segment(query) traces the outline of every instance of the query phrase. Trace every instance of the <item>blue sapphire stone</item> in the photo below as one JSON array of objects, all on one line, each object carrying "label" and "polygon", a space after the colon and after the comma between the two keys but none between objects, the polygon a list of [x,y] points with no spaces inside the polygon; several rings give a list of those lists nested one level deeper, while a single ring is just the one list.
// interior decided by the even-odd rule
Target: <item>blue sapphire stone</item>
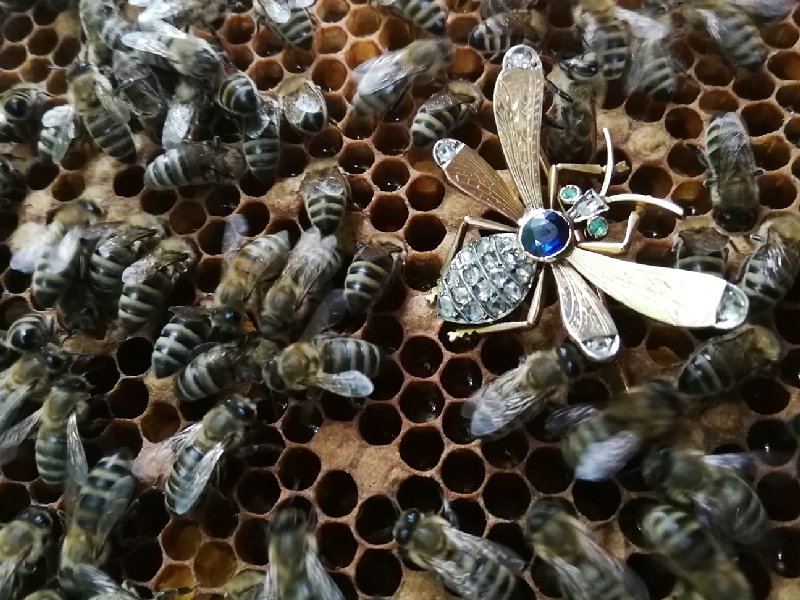
[{"label": "blue sapphire stone", "polygon": [[571,229],[570,223],[562,213],[551,210],[542,210],[527,221],[521,229],[520,234],[520,241],[524,250],[537,259],[548,259],[562,251],[567,245],[570,239]]}]

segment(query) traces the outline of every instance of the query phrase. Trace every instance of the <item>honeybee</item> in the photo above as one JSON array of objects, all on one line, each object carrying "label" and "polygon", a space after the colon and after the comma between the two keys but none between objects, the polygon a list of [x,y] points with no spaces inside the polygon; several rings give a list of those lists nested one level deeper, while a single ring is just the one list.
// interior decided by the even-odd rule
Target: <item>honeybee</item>
[{"label": "honeybee", "polygon": [[752,599],[752,592],[746,579],[725,554],[711,534],[691,515],[676,507],[665,505],[657,505],[648,509],[643,517],[640,529],[646,540],[656,552],[666,559],[667,565],[679,578],[683,579],[706,600]]},{"label": "honeybee", "polygon": [[266,581],[265,573],[257,569],[245,569],[235,574],[221,589],[224,600],[259,600],[263,597]]},{"label": "honeybee", "polygon": [[31,293],[35,302],[42,307],[51,307],[67,288],[77,273],[81,249],[81,239],[83,227],[97,222],[103,215],[103,211],[98,204],[90,200],[80,199],[60,206],[48,215],[48,225],[39,227],[44,230],[32,234],[28,231],[23,244],[14,252],[11,262],[11,268],[26,273],[33,273],[31,284]]},{"label": "honeybee", "polygon": [[746,545],[757,542],[769,528],[770,521],[764,508],[754,489],[740,473],[752,466],[747,455],[734,454],[706,455],[700,451],[667,447],[657,447],[652,449],[645,458],[642,466],[644,479],[650,486],[659,488],[673,502],[694,507],[699,516],[713,525],[715,530],[725,533],[735,542]]},{"label": "honeybee", "polygon": [[515,574],[522,570],[524,563],[513,551],[497,543],[462,532],[445,519],[435,515],[423,515],[416,509],[403,511],[394,527],[394,539],[402,552],[418,567],[431,571],[448,587],[467,600],[505,600],[511,596],[516,586]]},{"label": "honeybee", "polygon": [[757,169],[748,133],[740,117],[734,113],[716,113],[707,124],[704,134],[704,161],[709,171],[706,182],[710,189],[712,204],[712,217],[719,226],[729,232],[741,232],[749,230],[755,226],[759,213],[759,193],[755,178]]},{"label": "honeybee", "polygon": [[409,21],[417,27],[437,36],[444,35],[448,16],[447,6],[440,0],[372,0],[376,5],[388,7],[393,12]]},{"label": "honeybee", "polygon": [[310,50],[312,45],[314,28],[312,20],[307,8],[314,4],[314,0],[256,0],[253,4],[254,13],[258,19],[266,24],[269,28],[286,42],[304,50]]},{"label": "honeybee", "polygon": [[213,22],[223,15],[227,3],[219,0],[192,0],[188,2],[182,2],[175,0],[135,0],[129,4],[145,9],[138,16],[138,21],[146,30],[153,21],[165,21],[178,28],[183,29],[193,25],[199,25],[207,27],[211,26]]},{"label": "honeybee", "polygon": [[758,22],[782,18],[791,11],[796,4],[793,0],[693,0],[689,2],[683,1],[666,3],[677,6],[685,20],[692,26],[705,29],[714,40],[723,56],[735,66],[755,71],[766,61],[767,53],[756,24]]},{"label": "honeybee", "polygon": [[546,426],[552,432],[569,429],[561,446],[566,462],[575,469],[576,479],[600,481],[613,477],[638,450],[644,442],[664,438],[674,433],[685,408],[685,401],[678,391],[669,383],[663,380],[654,380],[649,383],[632,388],[613,396],[608,406],[601,410],[588,405],[573,405],[556,411],[548,418]]},{"label": "honeybee", "polygon": [[33,84],[25,84],[19,83],[0,94],[0,113],[4,118],[4,126],[0,131],[0,142],[27,142],[36,136],[40,128],[41,119],[47,108],[47,101],[51,96]]},{"label": "honeybee", "polygon": [[759,241],[757,248],[749,255],[742,268],[739,278],[738,285],[748,297],[751,314],[757,314],[773,307],[784,298],[793,285],[800,269],[800,220],[794,214],[785,212],[765,220],[758,229],[757,235],[753,237]]},{"label": "honeybee", "polygon": [[479,89],[474,83],[467,81],[453,81],[448,83],[446,90],[433,95],[421,105],[413,119],[410,131],[412,144],[417,147],[426,147],[447,136],[456,128],[465,122],[472,116],[476,114],[483,101],[483,97]]},{"label": "honeybee", "polygon": [[473,28],[468,37],[468,44],[492,61],[498,60],[513,46],[524,43],[528,43],[538,47],[547,34],[547,24],[544,15],[539,11],[532,8],[530,0],[486,0],[481,3],[481,22]]},{"label": "honeybee", "polygon": [[246,168],[245,155],[237,148],[225,148],[218,141],[206,142],[184,143],[175,148],[168,149],[165,153],[157,157],[147,166],[144,177],[144,184],[147,188],[156,190],[173,189],[182,186],[218,183],[237,179],[243,175]]},{"label": "honeybee", "polygon": [[242,148],[247,166],[255,178],[263,182],[269,182],[277,173],[279,165],[281,144],[280,140],[281,112],[280,104],[272,98],[263,98],[260,114],[256,121],[256,127],[252,127],[249,123],[244,123],[243,127],[245,135]]},{"label": "honeybee", "polygon": [[12,521],[0,529],[0,598],[7,600],[17,597],[17,582],[25,575],[34,570],[38,562],[45,554],[51,544],[55,542],[53,528],[54,524],[53,515],[46,507],[33,505],[26,508]]},{"label": "honeybee", "polygon": [[139,330],[161,310],[175,282],[193,270],[199,258],[199,254],[195,244],[188,239],[172,237],[163,240],[148,254],[135,262],[124,270],[121,277],[123,284],[122,293],[119,300],[118,317],[123,329],[130,334]]},{"label": "honeybee", "polygon": [[617,6],[614,0],[571,0],[574,8],[572,14],[575,25],[581,33],[585,49],[595,54],[604,78],[609,81],[619,79],[624,73],[630,53],[629,33],[625,23],[618,18]]},{"label": "honeybee", "polygon": [[406,253],[405,245],[400,239],[392,236],[376,236],[371,243],[364,246],[357,252],[348,268],[344,283],[344,297],[348,312],[355,315],[364,315],[373,308],[386,292],[388,288],[403,266]]},{"label": "honeybee", "polygon": [[226,69],[226,73],[219,85],[216,96],[216,101],[221,108],[236,116],[245,116],[252,115],[258,112],[260,108],[261,96],[254,82],[248,75],[233,67]]},{"label": "honeybee", "polygon": [[132,458],[125,451],[101,458],[95,467],[87,473],[71,472],[68,485],[76,487],[75,497],[67,507],[66,530],[61,551],[59,581],[65,590],[69,587],[70,579],[67,573],[71,566],[78,564],[96,565],[104,561],[107,550],[107,539],[110,532],[125,512],[133,497],[136,486],[136,479],[131,473]]},{"label": "honeybee", "polygon": [[355,69],[355,75],[358,80],[357,88],[352,100],[353,109],[358,117],[368,117],[384,113],[396,105],[408,88],[414,83],[426,83],[432,81],[444,71],[452,60],[454,51],[452,43],[448,39],[441,38],[434,40],[418,40],[399,50],[385,53],[365,61]]},{"label": "honeybee", "polygon": [[71,105],[67,104],[54,107],[45,112],[42,117],[37,149],[39,157],[43,162],[57,164],[64,158],[74,139],[78,138],[82,129],[74,109]]},{"label": "honeybee", "polygon": [[222,75],[223,64],[220,53],[205,40],[188,34],[162,21],[155,20],[148,23],[146,30],[127,33],[121,39],[125,46],[137,52],[141,59],[153,66],[175,72],[211,85],[216,88]]},{"label": "honeybee", "polygon": [[517,367],[503,374],[474,393],[464,405],[462,414],[470,420],[470,433],[476,437],[494,437],[503,435],[512,428],[532,418],[549,403],[564,404],[571,384],[584,373],[584,362],[581,354],[572,344],[563,343],[552,349],[533,352]]},{"label": "honeybee", "polygon": [[278,276],[286,264],[290,249],[290,241],[287,231],[282,231],[267,235],[260,235],[251,240],[238,244],[234,243],[236,224],[244,222],[244,218],[239,214],[235,220],[231,217],[223,241],[223,248],[225,256],[225,268],[220,281],[214,293],[213,306],[218,309],[228,309],[242,313],[251,294],[259,285]]},{"label": "honeybee", "polygon": [[69,97],[76,114],[81,118],[87,131],[101,151],[122,162],[130,162],[136,157],[136,149],[129,125],[130,109],[115,96],[110,83],[93,64],[79,61],[70,66],[66,71],[66,77],[69,84]]},{"label": "honeybee", "polygon": [[49,374],[47,366],[41,353],[31,352],[22,355],[6,369],[0,373],[0,422],[0,431],[4,431],[13,423],[20,409],[28,398],[39,400],[46,391],[49,380]]},{"label": "honeybee", "polygon": [[286,264],[280,276],[262,296],[258,307],[257,318],[259,331],[266,336],[286,336],[294,325],[303,321],[308,315],[314,302],[323,292],[342,265],[342,259],[339,251],[336,236],[323,236],[315,226],[304,232],[296,245],[290,253]]},{"label": "honeybee", "polygon": [[574,600],[649,600],[649,594],[643,582],[623,563],[610,554],[594,541],[585,526],[554,502],[545,500],[536,502],[528,513],[523,523],[526,535],[535,549],[538,556],[554,569],[564,597]]},{"label": "honeybee", "polygon": [[596,106],[602,103],[606,90],[606,83],[600,72],[599,64],[594,54],[590,52],[583,55],[559,61],[557,67],[552,70],[549,79],[559,92],[553,94],[553,103],[547,115],[556,127],[543,128],[543,146],[549,159],[554,162],[585,163],[594,160],[597,145]]},{"label": "honeybee", "polygon": [[678,374],[678,387],[683,393],[694,396],[703,396],[722,393],[731,390],[777,364],[781,354],[780,342],[774,333],[764,327],[757,325],[745,325],[735,331],[706,340],[689,356]]},{"label": "honeybee", "polygon": [[313,226],[317,227],[323,236],[328,236],[334,234],[340,226],[348,204],[351,200],[351,191],[349,181],[345,173],[335,162],[323,161],[316,165],[312,165],[305,173],[299,189],[309,220]]},{"label": "honeybee", "polygon": [[211,343],[197,349],[195,358],[181,370],[175,379],[174,386],[176,395],[185,402],[196,401],[218,393],[235,383],[254,382],[262,379],[262,371],[278,351],[277,344],[262,338],[244,337],[231,342],[218,344]]},{"label": "honeybee", "polygon": [[99,59],[104,62],[109,58],[112,50],[126,50],[122,39],[127,33],[135,31],[136,27],[123,17],[116,2],[112,0],[80,0],[78,10],[81,24],[87,40],[92,46]]},{"label": "honeybee", "polygon": [[211,97],[206,86],[197,80],[189,78],[183,78],[177,84],[171,101],[168,106],[161,137],[162,145],[165,150],[169,150],[180,147],[184,142],[191,141],[194,134],[198,129],[212,103]]},{"label": "honeybee", "polygon": [[290,126],[302,134],[312,135],[318,133],[326,126],[329,120],[326,102],[321,90],[313,81],[299,76],[285,78],[278,87],[276,92],[280,100],[283,114]]},{"label": "honeybee", "polygon": [[298,600],[306,595],[322,600],[344,600],[344,596],[322,564],[318,556],[317,542],[306,515],[296,508],[284,508],[277,511],[269,523],[269,565],[264,584],[264,597],[288,600]]},{"label": "honeybee", "polygon": [[673,248],[676,258],[675,267],[681,269],[714,275],[720,277],[724,277],[728,259],[728,238],[713,228],[695,228],[681,231]]},{"label": "honeybee", "polygon": [[321,336],[292,344],[279,353],[267,363],[267,386],[276,391],[297,391],[312,388],[319,388],[345,397],[358,398],[365,397],[373,392],[374,386],[371,379],[378,375],[384,363],[384,353],[375,345],[362,340],[346,337],[335,337]]},{"label": "honeybee", "polygon": [[161,134],[168,107],[164,91],[157,77],[149,65],[132,53],[114,50],[112,58],[117,91],[126,98],[137,118],[150,137],[157,141]]},{"label": "honeybee", "polygon": [[6,340],[9,346],[20,352],[29,352],[41,350],[46,344],[55,338],[57,330],[57,324],[55,319],[49,315],[38,313],[29,313],[16,319],[9,328],[6,335]]},{"label": "honeybee", "polygon": [[24,177],[20,171],[15,168],[11,162],[4,157],[0,156],[0,209],[6,209],[13,208],[19,205],[25,197],[27,189]]},{"label": "honeybee", "polygon": [[139,259],[167,234],[165,222],[161,219],[145,213],[131,215],[125,222],[111,228],[101,236],[89,259],[88,270],[88,281],[93,293],[104,303],[115,304],[122,290],[122,274],[125,269]]},{"label": "honeybee", "polygon": [[197,504],[216,466],[226,449],[241,442],[246,426],[255,419],[256,407],[252,401],[239,395],[232,395],[208,412],[201,421],[189,426],[170,438],[142,450],[133,464],[132,473],[143,480],[153,479],[154,474],[168,476],[164,485],[164,497],[166,508],[171,514],[184,515]]}]

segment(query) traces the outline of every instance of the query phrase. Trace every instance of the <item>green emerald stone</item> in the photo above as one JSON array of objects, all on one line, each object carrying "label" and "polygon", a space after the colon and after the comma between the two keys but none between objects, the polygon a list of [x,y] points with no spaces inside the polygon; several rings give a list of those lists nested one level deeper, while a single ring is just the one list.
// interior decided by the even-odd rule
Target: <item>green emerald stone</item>
[{"label": "green emerald stone", "polygon": [[562,188],[559,193],[560,198],[562,201],[569,202],[576,200],[580,194],[580,190],[577,186],[573,185],[569,185]]},{"label": "green emerald stone", "polygon": [[607,235],[609,227],[607,220],[603,217],[595,217],[588,221],[586,227],[587,233],[594,238],[601,238]]}]

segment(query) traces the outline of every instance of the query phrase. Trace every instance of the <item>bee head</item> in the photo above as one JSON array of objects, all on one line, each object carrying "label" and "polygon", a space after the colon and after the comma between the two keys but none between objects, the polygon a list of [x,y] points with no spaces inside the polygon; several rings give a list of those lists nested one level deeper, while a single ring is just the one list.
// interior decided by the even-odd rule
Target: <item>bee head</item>
[{"label": "bee head", "polygon": [[42,350],[41,354],[47,368],[52,373],[57,373],[66,371],[70,365],[70,361],[65,353],[57,347],[49,345]]},{"label": "bee head", "polygon": [[407,545],[410,541],[421,519],[421,513],[416,509],[410,509],[402,513],[398,520],[394,530],[394,538],[397,544],[401,546]]},{"label": "bee head", "polygon": [[583,357],[579,350],[572,344],[568,342],[564,342],[557,347],[556,351],[565,373],[570,380],[576,379],[583,375],[584,369],[584,362]]},{"label": "bee head", "polygon": [[307,528],[308,524],[308,518],[300,509],[294,508],[286,508],[277,512],[277,513],[270,522],[268,528],[270,535],[283,534]]},{"label": "bee head", "polygon": [[525,522],[527,529],[530,533],[535,533],[539,531],[550,521],[564,512],[563,508],[554,501],[545,499],[536,502],[529,511]]},{"label": "bee head", "polygon": [[74,392],[89,392],[92,387],[85,377],[77,375],[67,374],[59,377],[54,381],[54,386]]},{"label": "bee head", "polygon": [[45,345],[46,341],[44,334],[38,327],[20,327],[14,331],[9,341],[14,348],[23,352],[33,351],[41,348]]},{"label": "bee head", "polygon": [[214,322],[218,327],[227,331],[235,331],[240,329],[243,320],[243,316],[241,312],[237,310],[229,308],[218,308],[212,314],[212,318]]},{"label": "bee head", "polygon": [[19,519],[32,524],[37,527],[45,529],[51,529],[53,526],[53,518],[50,512],[43,507],[33,506],[29,506],[19,515]]},{"label": "bee head", "polygon": [[559,66],[568,76],[571,80],[581,80],[590,79],[596,76],[599,71],[599,64],[594,53],[589,52],[582,55],[567,58],[559,61]]},{"label": "bee head", "polygon": [[248,399],[237,395],[235,395],[224,399],[224,406],[239,419],[246,422],[252,421],[255,417],[256,413],[254,405]]},{"label": "bee head", "polygon": [[18,96],[13,96],[4,104],[3,108],[6,114],[13,119],[18,120],[26,118],[29,113],[30,104],[25,98]]},{"label": "bee head", "polygon": [[67,81],[72,81],[82,75],[96,71],[96,68],[91,62],[78,60],[74,62],[66,69],[65,74]]}]

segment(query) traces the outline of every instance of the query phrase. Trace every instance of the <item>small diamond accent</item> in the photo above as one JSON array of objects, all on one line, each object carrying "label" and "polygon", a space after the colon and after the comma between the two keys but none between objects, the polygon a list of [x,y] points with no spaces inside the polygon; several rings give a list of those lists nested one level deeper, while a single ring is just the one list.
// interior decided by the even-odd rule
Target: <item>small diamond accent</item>
[{"label": "small diamond accent", "polygon": [[463,305],[470,301],[470,295],[467,289],[461,286],[459,286],[454,288],[452,292],[455,300],[457,304]]},{"label": "small diamond accent", "polygon": [[503,60],[503,69],[527,69],[529,70],[541,67],[541,61],[537,53],[532,47],[525,45],[518,45],[508,50]]},{"label": "small diamond accent", "polygon": [[473,286],[479,279],[480,273],[477,267],[473,266],[467,266],[462,275],[465,282]]},{"label": "small diamond accent", "polygon": [[485,312],[480,306],[473,302],[471,302],[466,306],[464,308],[464,313],[469,321],[474,322],[479,322],[485,318]]},{"label": "small diamond accent", "polygon": [[454,305],[449,295],[442,294],[439,296],[438,305],[439,313],[442,318],[447,319],[455,317],[456,313]]},{"label": "small diamond accent", "polygon": [[446,138],[436,142],[433,149],[433,155],[436,162],[441,169],[446,169],[447,167],[459,151],[463,148],[464,144],[457,140],[450,138]]}]

